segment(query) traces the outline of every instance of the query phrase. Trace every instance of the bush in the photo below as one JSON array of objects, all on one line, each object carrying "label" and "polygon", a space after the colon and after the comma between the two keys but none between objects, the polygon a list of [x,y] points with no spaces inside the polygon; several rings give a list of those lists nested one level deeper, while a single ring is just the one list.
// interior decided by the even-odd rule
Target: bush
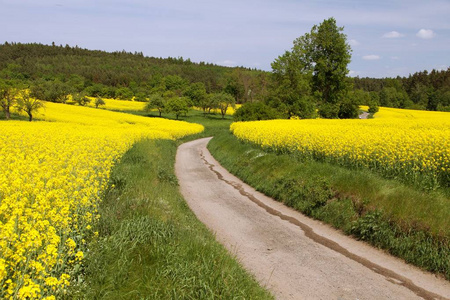
[{"label": "bush", "polygon": [[351,119],[358,118],[358,111],[359,107],[357,103],[354,99],[346,99],[340,104],[339,108],[338,117],[341,119]]},{"label": "bush", "polygon": [[379,110],[379,108],[377,104],[375,103],[374,103],[369,106],[368,113],[373,115],[374,114],[378,112]]},{"label": "bush", "polygon": [[265,120],[276,119],[281,118],[280,113],[273,108],[269,106],[262,102],[248,102],[243,105],[238,109],[236,111],[234,115],[234,121],[244,121]]}]

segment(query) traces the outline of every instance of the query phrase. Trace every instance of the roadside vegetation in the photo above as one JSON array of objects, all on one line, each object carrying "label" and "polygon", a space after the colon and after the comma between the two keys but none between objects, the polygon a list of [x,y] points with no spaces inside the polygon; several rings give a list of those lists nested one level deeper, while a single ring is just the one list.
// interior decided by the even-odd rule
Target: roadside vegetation
[{"label": "roadside vegetation", "polygon": [[[229,127],[232,123],[231,117],[222,120],[220,115],[207,115],[206,117],[195,111],[191,111],[183,120],[199,123],[205,126],[205,131],[195,137],[215,136],[207,146],[215,158],[229,171],[258,190],[309,216],[321,220],[346,233],[387,251],[393,255],[402,258],[407,262],[450,279],[450,198],[450,189],[444,185],[432,190],[402,182],[401,178],[386,178],[366,168],[351,168],[337,165],[331,161],[319,161],[315,159],[262,147],[254,143],[240,140],[230,132]],[[425,112],[380,108],[380,118],[394,119],[417,118],[427,119],[431,114]],[[371,122],[374,120],[362,120],[358,122]],[[157,115],[156,111],[149,115]]]},{"label": "roadside vegetation", "polygon": [[97,241],[92,244],[91,252],[86,261],[86,280],[74,294],[89,299],[272,299],[271,295],[262,288],[258,284],[215,239],[213,234],[202,224],[195,217],[180,194],[174,170],[175,155],[178,142],[165,140],[144,140],[135,144],[112,170],[110,185],[99,208],[101,217],[98,226],[99,236]]},{"label": "roadside vegetation", "polygon": [[449,227],[450,203],[448,189],[427,192],[401,183],[394,179],[385,179],[367,170],[350,169],[329,163],[292,155],[266,151],[259,146],[251,143],[240,141],[230,133],[213,137],[208,147],[215,158],[228,170],[259,191],[309,216],[326,222],[348,234],[367,242],[424,269],[441,274],[450,280],[450,234]]}]

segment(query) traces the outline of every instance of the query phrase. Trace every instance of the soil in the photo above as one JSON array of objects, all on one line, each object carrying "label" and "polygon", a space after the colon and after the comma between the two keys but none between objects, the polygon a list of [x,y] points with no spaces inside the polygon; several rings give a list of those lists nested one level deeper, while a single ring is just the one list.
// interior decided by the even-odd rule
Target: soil
[{"label": "soil", "polygon": [[277,299],[450,299],[450,282],[423,271],[366,244],[347,236],[325,224],[307,217],[258,192],[225,170],[211,155],[205,146],[211,138],[204,138],[183,144],[178,148],[175,166],[181,192],[192,210],[201,221],[214,233],[216,237],[261,284],[272,292]]}]

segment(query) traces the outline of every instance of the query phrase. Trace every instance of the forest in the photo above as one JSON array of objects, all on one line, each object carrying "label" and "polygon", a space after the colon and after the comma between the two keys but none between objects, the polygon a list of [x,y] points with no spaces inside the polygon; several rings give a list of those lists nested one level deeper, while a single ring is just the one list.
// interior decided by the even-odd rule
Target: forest
[{"label": "forest", "polygon": [[[148,101],[153,95],[168,96],[183,96],[191,100],[191,104],[201,107],[208,95],[215,93],[226,93],[232,95],[235,103],[260,102],[267,104],[256,109],[272,109],[278,113],[265,113],[263,118],[289,118],[295,116],[303,118],[313,117],[314,108],[316,104],[310,87],[305,84],[308,73],[295,74],[298,78],[293,80],[289,70],[280,70],[287,55],[281,56],[272,63],[273,72],[269,72],[241,67],[224,67],[205,62],[195,63],[181,57],[175,58],[160,58],[144,56],[142,52],[133,53],[124,51],[112,52],[85,49],[75,46],[11,43],[0,44],[0,85],[18,86],[30,89],[33,96],[43,100],[55,102],[65,102],[68,94],[129,100]],[[415,109],[424,109],[434,111],[450,111],[450,68],[446,70],[419,71],[406,77],[386,78],[345,78],[348,88],[344,97],[354,106],[363,105]],[[332,118],[358,117],[356,115],[334,114]],[[296,97],[302,100],[296,102]]]}]

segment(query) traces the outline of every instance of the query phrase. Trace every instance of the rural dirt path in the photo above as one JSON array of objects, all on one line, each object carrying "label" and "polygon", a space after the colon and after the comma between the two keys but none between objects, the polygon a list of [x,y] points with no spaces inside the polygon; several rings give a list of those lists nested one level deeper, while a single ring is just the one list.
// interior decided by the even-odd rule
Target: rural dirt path
[{"label": "rural dirt path", "polygon": [[176,171],[182,194],[197,217],[215,234],[217,238],[263,286],[267,287],[279,299],[450,299],[450,286],[449,282],[422,271],[365,244],[344,235],[322,223],[311,219],[261,194],[232,175],[219,165],[206,148],[210,138],[205,138],[182,144],[178,149],[176,159]]}]

